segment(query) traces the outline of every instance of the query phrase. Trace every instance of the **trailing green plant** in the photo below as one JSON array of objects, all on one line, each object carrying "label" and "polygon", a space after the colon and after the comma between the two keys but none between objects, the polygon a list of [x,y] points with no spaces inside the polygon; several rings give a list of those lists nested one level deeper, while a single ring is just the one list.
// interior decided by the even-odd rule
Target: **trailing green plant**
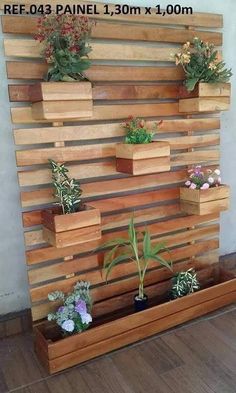
[{"label": "trailing green plant", "polygon": [[232,74],[232,70],[225,67],[225,62],[219,59],[219,54],[214,45],[203,41],[195,36],[192,43],[192,49],[190,42],[186,42],[183,46],[180,52],[176,53],[175,56],[176,65],[181,65],[185,73],[186,77],[184,84],[188,91],[193,91],[195,87],[198,82],[215,83],[223,83],[228,82]]},{"label": "trailing green plant", "polygon": [[194,292],[200,289],[200,285],[195,271],[192,267],[190,269],[184,272],[178,272],[172,279],[172,286],[171,295],[172,299],[174,299],[185,296]]},{"label": "trailing green plant", "polygon": [[[151,143],[153,140],[155,134],[154,130],[150,132],[147,127],[145,120],[137,118],[135,118],[131,116],[123,125],[124,128],[126,132],[125,141],[125,143],[130,144],[144,144]],[[158,123],[161,124],[161,122]]]},{"label": "trailing green plant", "polygon": [[89,44],[89,40],[94,22],[90,20],[85,16],[72,15],[66,14],[50,14],[42,17],[38,19],[38,31],[34,38],[41,44],[42,50],[42,55],[50,66],[46,78],[47,81],[63,81],[86,80],[88,79],[82,73],[90,67],[91,63],[88,58],[88,55],[92,50]]},{"label": "trailing green plant", "polygon": [[87,329],[92,321],[91,311],[92,309],[92,300],[90,294],[90,283],[85,281],[80,281],[76,283],[72,292],[66,295],[61,291],[56,291],[48,294],[48,299],[54,302],[59,300],[63,303],[56,311],[55,313],[48,313],[48,321],[55,321],[62,331],[64,335],[68,335],[81,332]]},{"label": "trailing green plant", "polygon": [[[144,290],[144,282],[146,273],[150,262],[156,262],[172,271],[172,265],[171,261],[167,261],[160,255],[160,252],[168,250],[163,243],[152,244],[150,234],[148,230],[141,232],[136,231],[133,218],[132,218],[129,225],[128,232],[128,238],[117,238],[102,245],[99,249],[102,249],[112,247],[105,255],[104,260],[104,267],[106,279],[107,280],[113,268],[119,264],[127,260],[130,260],[134,262],[137,269],[137,273],[139,278],[139,290],[138,295],[139,299],[143,299],[145,297]],[[140,240],[141,242],[140,247],[139,246]]]},{"label": "trailing green plant", "polygon": [[81,198],[82,192],[79,181],[73,178],[69,178],[67,174],[69,172],[65,165],[66,164],[60,164],[50,159],[49,162],[51,167],[52,175],[52,183],[54,187],[55,193],[54,191],[54,196],[57,200],[56,204],[60,206],[63,214],[68,214],[76,212],[82,209],[82,202]]}]

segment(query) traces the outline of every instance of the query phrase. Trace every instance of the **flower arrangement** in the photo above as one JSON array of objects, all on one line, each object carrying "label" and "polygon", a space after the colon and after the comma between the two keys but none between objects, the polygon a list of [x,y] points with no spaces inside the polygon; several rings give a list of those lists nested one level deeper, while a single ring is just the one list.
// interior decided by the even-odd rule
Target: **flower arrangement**
[{"label": "flower arrangement", "polygon": [[48,313],[48,321],[56,321],[57,324],[61,329],[64,335],[68,335],[81,332],[87,329],[92,321],[91,311],[92,307],[92,302],[89,289],[90,283],[83,281],[79,281],[74,287],[74,291],[66,296],[62,291],[56,291],[48,294],[48,299],[51,301],[55,301],[59,300],[63,301],[63,305],[60,306],[55,313]]},{"label": "flower arrangement", "polygon": [[[148,230],[140,233],[135,229],[133,217],[129,223],[128,234],[128,238],[118,238],[104,244],[99,249],[110,247],[113,248],[105,254],[104,263],[104,267],[106,275],[106,280],[114,267],[126,260],[130,260],[134,262],[136,266],[139,279],[139,286],[138,299],[145,299],[144,284],[145,277],[150,261],[154,261],[171,270],[172,270],[172,263],[168,262],[158,254],[162,251],[168,251],[168,250],[163,243],[157,243],[152,245],[150,234]],[[138,242],[139,238],[142,242],[142,251],[140,251]],[[122,247],[122,253],[118,252]]]},{"label": "flower arrangement", "polygon": [[186,79],[184,83],[188,91],[193,91],[195,87],[198,82],[215,83],[223,83],[228,82],[232,74],[231,69],[225,68],[225,63],[219,59],[218,51],[215,49],[214,45],[203,41],[199,38],[195,37],[192,44],[193,48],[191,48],[190,42],[186,42],[183,46],[180,52],[175,54],[175,59],[176,65],[181,65],[186,75]]},{"label": "flower arrangement", "polygon": [[187,171],[189,174],[189,179],[185,182],[185,186],[191,189],[199,189],[203,190],[208,189],[212,187],[217,187],[221,185],[220,169],[215,169],[213,172],[211,169],[207,169],[203,168],[199,165],[198,165]]},{"label": "flower arrangement", "polygon": [[39,18],[38,23],[38,32],[35,36],[35,38],[42,46],[42,54],[50,66],[46,78],[47,81],[63,81],[86,80],[86,78],[82,73],[91,66],[87,55],[91,52],[91,48],[88,42],[89,40],[94,22],[90,20],[85,16],[62,14],[57,15],[51,14]]},{"label": "flower arrangement", "polygon": [[125,143],[130,144],[144,144],[151,143],[155,134],[155,132],[150,132],[147,128],[147,126],[145,120],[137,118],[130,116],[127,121],[123,124],[123,128],[124,128],[126,132]]},{"label": "flower arrangement", "polygon": [[49,160],[51,168],[52,174],[52,180],[55,191],[54,196],[57,200],[56,204],[60,206],[63,214],[68,214],[76,212],[82,209],[82,205],[81,196],[82,192],[79,181],[78,181],[73,178],[69,178],[67,174],[69,172],[64,164],[59,164],[53,160]]},{"label": "flower arrangement", "polygon": [[191,268],[190,269],[184,272],[180,272],[176,274],[175,275],[172,279],[172,286],[171,295],[172,299],[174,299],[185,296],[194,292],[200,289],[200,285],[196,275],[195,269]]}]

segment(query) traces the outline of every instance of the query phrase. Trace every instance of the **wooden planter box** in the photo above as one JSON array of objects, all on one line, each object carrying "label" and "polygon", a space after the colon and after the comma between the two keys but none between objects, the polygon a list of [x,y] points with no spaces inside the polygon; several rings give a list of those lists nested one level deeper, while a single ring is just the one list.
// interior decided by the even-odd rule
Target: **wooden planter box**
[{"label": "wooden planter box", "polygon": [[230,101],[231,87],[230,83],[199,83],[196,88],[193,92],[188,92],[183,86],[180,90],[179,112],[183,113],[202,112],[222,111],[229,110],[230,106]]},{"label": "wooden planter box", "polygon": [[29,91],[30,98],[32,102],[32,114],[34,119],[39,120],[47,120],[54,121],[58,120],[75,119],[91,117],[93,113],[92,87],[90,82],[81,82],[42,82],[35,85],[31,85]]},{"label": "wooden planter box", "polygon": [[93,326],[83,333],[74,335],[63,339],[55,335],[55,329],[49,322],[35,327],[35,349],[41,361],[51,375],[52,374],[67,368],[135,342],[163,331],[232,303],[236,301],[236,279],[234,275],[225,271],[220,270],[212,286],[195,293],[182,298],[154,306],[144,311],[137,313],[132,313],[118,318],[113,316],[113,320],[107,321],[93,322]]},{"label": "wooden planter box", "polygon": [[85,210],[70,214],[62,215],[59,209],[49,209],[42,212],[43,234],[44,240],[48,243],[58,248],[62,248],[94,240],[101,239],[101,218],[99,210],[88,206],[86,206]]},{"label": "wooden planter box", "polygon": [[139,175],[162,172],[170,171],[170,146],[168,142],[153,142],[148,144],[128,144],[120,143],[116,145],[116,168],[118,172],[126,173],[134,175]]},{"label": "wooden planter box", "polygon": [[221,212],[229,209],[230,195],[230,187],[226,185],[220,185],[222,186],[210,188],[206,190],[193,190],[186,187],[180,187],[180,203],[181,211],[189,214],[200,215],[204,215],[208,214]]}]

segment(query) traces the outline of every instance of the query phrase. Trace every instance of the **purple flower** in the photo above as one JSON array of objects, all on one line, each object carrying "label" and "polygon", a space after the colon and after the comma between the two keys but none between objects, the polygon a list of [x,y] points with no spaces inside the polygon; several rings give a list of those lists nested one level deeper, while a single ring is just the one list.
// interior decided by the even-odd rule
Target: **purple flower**
[{"label": "purple flower", "polygon": [[84,313],[80,314],[82,323],[85,324],[90,324],[88,323],[92,322],[92,318],[90,314],[86,312],[87,313]]},{"label": "purple flower", "polygon": [[88,313],[87,312],[87,307],[85,301],[81,300],[80,300],[76,303],[75,307],[75,311],[80,314]]},{"label": "purple flower", "polygon": [[63,322],[61,326],[63,330],[64,330],[68,332],[73,332],[74,330],[75,325],[73,320],[67,320]]},{"label": "purple flower", "polygon": [[58,309],[59,314],[60,313],[63,313],[65,308],[64,306],[60,306]]}]

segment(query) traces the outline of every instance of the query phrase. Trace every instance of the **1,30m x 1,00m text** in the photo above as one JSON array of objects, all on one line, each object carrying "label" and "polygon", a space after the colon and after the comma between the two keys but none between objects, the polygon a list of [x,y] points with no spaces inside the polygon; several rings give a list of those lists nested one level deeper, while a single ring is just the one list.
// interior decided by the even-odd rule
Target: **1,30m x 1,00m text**
[{"label": "1,30m x 1,00m text", "polygon": [[150,7],[146,7],[142,8],[138,6],[132,6],[125,4],[114,4],[116,5],[104,4],[102,7],[97,4],[77,4],[71,5],[67,4],[33,4],[29,5],[19,4],[4,4],[4,15],[17,15],[28,14],[32,15],[43,14],[47,15],[53,13],[59,14],[60,13],[82,15],[107,15],[111,16],[116,15],[150,15],[154,14],[163,16],[168,15],[189,15],[193,14],[193,7],[184,7],[177,4],[170,4],[165,7],[165,9],[162,9],[161,5],[158,5],[154,8]]}]

